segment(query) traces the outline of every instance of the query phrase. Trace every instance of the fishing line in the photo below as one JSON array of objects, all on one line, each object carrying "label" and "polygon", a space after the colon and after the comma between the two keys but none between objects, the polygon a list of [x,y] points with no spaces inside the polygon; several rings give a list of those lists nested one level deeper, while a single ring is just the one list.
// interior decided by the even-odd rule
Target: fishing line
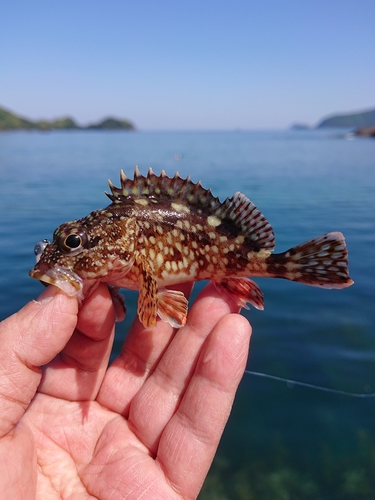
[{"label": "fishing line", "polygon": [[287,383],[288,387],[299,386],[317,390],[325,392],[347,396],[357,398],[371,398],[375,397],[375,392],[369,393],[355,393],[347,391],[325,387],[303,382],[293,380],[277,376],[249,370],[245,370],[246,374],[269,379],[281,382]]}]

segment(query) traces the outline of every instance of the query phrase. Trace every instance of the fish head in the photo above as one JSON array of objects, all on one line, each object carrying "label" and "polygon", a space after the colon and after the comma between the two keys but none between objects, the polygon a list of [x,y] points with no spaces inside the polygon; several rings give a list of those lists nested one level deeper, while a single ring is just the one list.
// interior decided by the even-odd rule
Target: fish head
[{"label": "fish head", "polygon": [[80,296],[83,289],[85,274],[82,264],[82,259],[87,252],[89,245],[90,237],[88,231],[74,221],[72,222],[63,224],[56,229],[53,236],[53,241],[44,240],[36,245],[34,249],[36,257],[36,263],[33,269],[29,273],[30,276],[41,281],[45,284],[51,284],[56,286],[62,290],[68,295],[73,296],[77,295]]},{"label": "fish head", "polygon": [[36,263],[29,273],[31,277],[39,280],[45,284],[53,284],[70,296],[76,296],[81,300],[88,295],[88,291],[96,284],[101,281],[111,282],[109,276],[114,269],[119,270],[119,262],[128,266],[131,261],[131,254],[132,244],[126,222],[112,219],[113,214],[103,210],[93,212],[83,219],[76,220],[62,224],[54,232],[52,241],[44,240],[35,246]]}]

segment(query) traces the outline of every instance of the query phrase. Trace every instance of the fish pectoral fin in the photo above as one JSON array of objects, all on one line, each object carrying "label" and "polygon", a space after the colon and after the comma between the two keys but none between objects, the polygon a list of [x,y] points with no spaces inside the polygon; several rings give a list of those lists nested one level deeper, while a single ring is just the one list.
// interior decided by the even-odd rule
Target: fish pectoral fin
[{"label": "fish pectoral fin", "polygon": [[158,286],[151,266],[144,256],[140,255],[135,259],[135,265],[138,267],[140,276],[139,286],[138,309],[138,316],[143,325],[147,328],[154,328],[156,324],[156,320],[157,314],[164,321],[169,323],[174,328],[178,328],[184,325],[186,322],[188,307],[188,301],[182,292],[173,290],[164,289],[158,290]]},{"label": "fish pectoral fin", "polygon": [[187,316],[188,306],[188,301],[182,292],[173,290],[163,289],[158,292],[158,316],[164,321],[169,323],[173,328],[179,328],[185,325]]},{"label": "fish pectoral fin", "polygon": [[145,328],[154,328],[156,324],[156,320],[158,309],[158,288],[156,280],[154,277],[152,268],[144,256],[138,256],[135,261],[135,265],[139,268],[140,275],[138,305],[137,311],[139,319]]},{"label": "fish pectoral fin", "polygon": [[263,294],[257,284],[253,281],[246,277],[235,277],[231,278],[225,278],[219,282],[215,282],[215,285],[220,289],[224,290],[240,307],[248,309],[247,303],[252,304],[256,309],[263,310],[264,306]]}]

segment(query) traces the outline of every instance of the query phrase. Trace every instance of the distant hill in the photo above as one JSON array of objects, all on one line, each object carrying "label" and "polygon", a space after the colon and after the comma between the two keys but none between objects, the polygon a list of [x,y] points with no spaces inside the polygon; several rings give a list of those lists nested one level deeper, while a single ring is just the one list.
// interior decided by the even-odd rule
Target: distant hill
[{"label": "distant hill", "polygon": [[51,121],[46,120],[34,121],[21,117],[5,109],[0,107],[0,131],[23,130],[39,130],[43,131],[52,130],[135,130],[134,124],[127,120],[121,120],[110,117],[94,124],[89,124],[88,126],[84,127],[77,125],[73,118],[67,117]]},{"label": "distant hill", "polygon": [[371,127],[369,126],[375,125],[375,109],[361,112],[346,114],[339,114],[330,116],[324,119],[318,124],[316,128],[335,128],[339,127],[354,128]]},{"label": "distant hill", "polygon": [[67,130],[78,129],[82,128],[78,126],[72,118],[68,117],[64,118],[63,118],[52,121],[43,120],[35,122],[36,128],[40,130],[53,130],[63,129]]},{"label": "distant hill", "polygon": [[92,124],[86,127],[86,129],[91,130],[116,130],[121,129],[132,130],[135,128],[134,127],[129,121],[125,120],[118,120],[114,118],[107,118],[96,124]]},{"label": "distant hill", "polygon": [[290,129],[293,130],[298,130],[296,131],[303,130],[309,130],[312,128],[309,125],[301,123],[295,123],[291,125]]},{"label": "distant hill", "polygon": [[35,128],[35,124],[31,121],[20,117],[0,107],[0,130],[11,130],[22,129],[29,130]]}]

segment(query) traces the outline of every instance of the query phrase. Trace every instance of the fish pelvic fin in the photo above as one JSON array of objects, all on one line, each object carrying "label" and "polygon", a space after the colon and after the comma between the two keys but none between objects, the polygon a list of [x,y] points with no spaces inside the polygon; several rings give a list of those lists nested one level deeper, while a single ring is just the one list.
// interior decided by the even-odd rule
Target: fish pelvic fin
[{"label": "fish pelvic fin", "polygon": [[264,308],[263,294],[257,284],[253,281],[246,277],[232,277],[223,279],[219,282],[215,282],[216,287],[223,290],[242,308],[249,309],[247,303],[252,304],[256,309],[263,310]]},{"label": "fish pelvic fin", "polygon": [[294,247],[283,253],[269,256],[267,260],[267,270],[270,276],[279,277],[313,286],[331,289],[342,289],[350,286],[355,282],[349,277],[348,262],[348,254],[344,237],[341,232],[331,232],[318,237],[306,243]]}]

